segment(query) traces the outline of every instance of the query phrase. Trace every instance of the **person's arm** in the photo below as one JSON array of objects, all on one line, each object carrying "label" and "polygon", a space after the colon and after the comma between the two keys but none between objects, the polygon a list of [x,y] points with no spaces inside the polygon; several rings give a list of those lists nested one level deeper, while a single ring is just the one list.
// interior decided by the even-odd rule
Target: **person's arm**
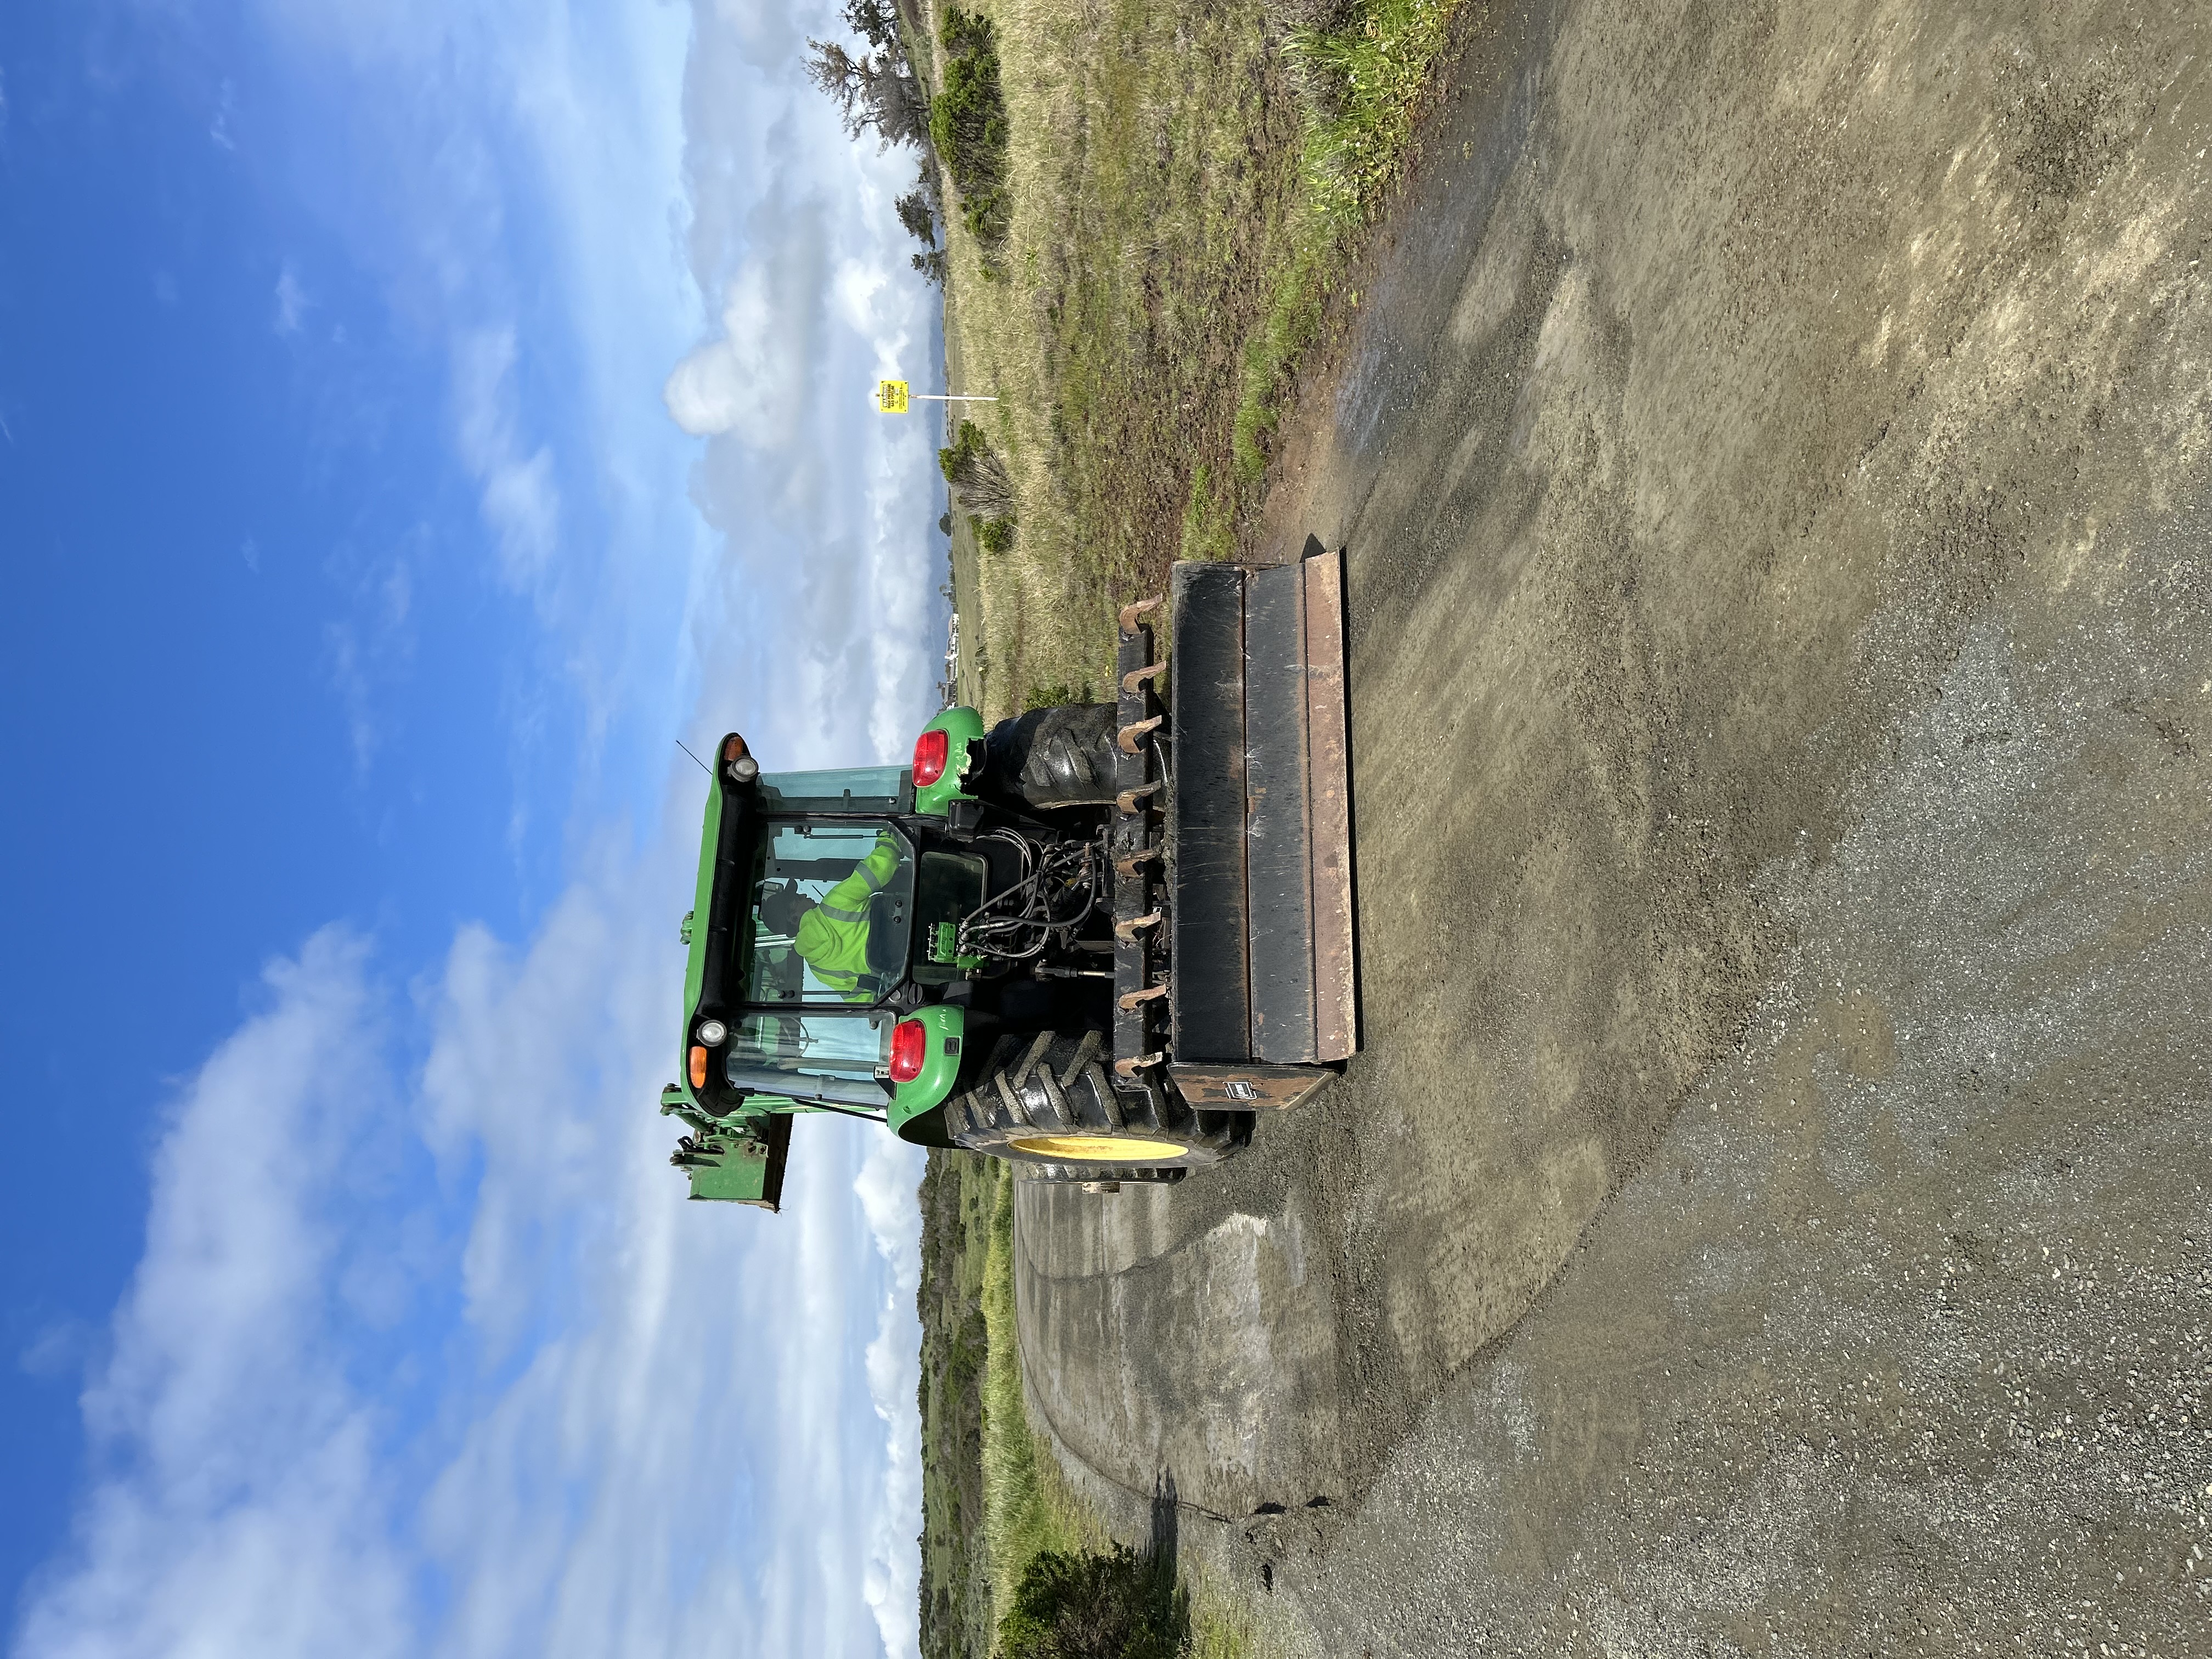
[{"label": "person's arm", "polygon": [[871,896],[888,884],[897,870],[901,846],[888,830],[878,832],[877,845],[854,872],[866,881]]},{"label": "person's arm", "polygon": [[880,831],[876,847],[850,873],[830,889],[820,901],[820,908],[834,921],[864,921],[868,901],[888,884],[897,870],[900,847],[889,831]]}]

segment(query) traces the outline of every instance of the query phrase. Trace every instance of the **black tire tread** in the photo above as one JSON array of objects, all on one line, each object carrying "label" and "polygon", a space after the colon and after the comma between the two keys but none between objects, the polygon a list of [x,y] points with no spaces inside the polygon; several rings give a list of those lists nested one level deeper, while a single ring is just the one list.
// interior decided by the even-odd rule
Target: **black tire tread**
[{"label": "black tire tread", "polygon": [[975,785],[979,793],[1007,805],[1041,810],[1111,803],[1117,792],[1114,742],[1117,727],[1115,705],[1085,703],[1035,709],[998,723],[986,737],[982,774]]},{"label": "black tire tread", "polygon": [[1181,1157],[1158,1168],[1179,1170],[1209,1167],[1243,1150],[1251,1139],[1252,1114],[1194,1110],[1150,1073],[1117,1085],[1107,1068],[1110,1052],[1103,1033],[1045,1033],[1002,1037],[994,1048],[980,1085],[945,1103],[945,1126],[959,1146],[1031,1167],[1067,1166],[1108,1170],[1074,1179],[1139,1178],[1103,1161],[1071,1165],[1069,1160],[1018,1148],[1013,1141],[1036,1135],[1069,1136],[1127,1134],[1176,1144],[1184,1149]]}]

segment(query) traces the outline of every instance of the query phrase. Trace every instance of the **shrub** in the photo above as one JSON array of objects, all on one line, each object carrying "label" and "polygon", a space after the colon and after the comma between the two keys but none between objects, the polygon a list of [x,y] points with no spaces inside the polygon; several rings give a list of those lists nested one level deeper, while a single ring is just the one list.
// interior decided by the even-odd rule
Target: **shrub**
[{"label": "shrub", "polygon": [[985,253],[985,270],[995,273],[989,255],[1006,240],[1012,206],[1006,182],[1008,130],[994,26],[988,18],[949,7],[940,33],[949,53],[942,89],[929,103],[928,131],[959,195],[962,220]]},{"label": "shrub", "polygon": [[1152,1558],[1138,1556],[1126,1546],[1115,1545],[1103,1553],[1041,1551],[1024,1572],[999,1627],[1003,1659],[1174,1659],[1183,1647],[1188,1617],[1173,1583],[1172,1572]]},{"label": "shrub", "polygon": [[952,445],[939,451],[940,469],[966,512],[983,519],[1000,519],[1010,515],[1013,504],[1012,485],[1004,465],[992,450],[981,429],[972,420],[962,420]]}]

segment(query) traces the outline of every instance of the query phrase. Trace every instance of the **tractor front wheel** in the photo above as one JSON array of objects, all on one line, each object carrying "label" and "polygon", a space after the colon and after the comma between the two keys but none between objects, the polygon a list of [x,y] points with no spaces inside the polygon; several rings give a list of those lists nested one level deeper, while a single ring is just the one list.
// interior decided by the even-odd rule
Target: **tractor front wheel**
[{"label": "tractor front wheel", "polygon": [[1061,1178],[1090,1181],[1173,1178],[1186,1170],[1210,1167],[1242,1150],[1249,1141],[1253,1121],[1250,1112],[1194,1110],[1152,1076],[1143,1074],[1116,1087],[1109,1076],[1101,1033],[1071,1035],[1048,1031],[1031,1037],[1002,1037],[980,1085],[947,1103],[945,1124],[957,1145],[1030,1166],[1081,1166],[1084,1175]]}]

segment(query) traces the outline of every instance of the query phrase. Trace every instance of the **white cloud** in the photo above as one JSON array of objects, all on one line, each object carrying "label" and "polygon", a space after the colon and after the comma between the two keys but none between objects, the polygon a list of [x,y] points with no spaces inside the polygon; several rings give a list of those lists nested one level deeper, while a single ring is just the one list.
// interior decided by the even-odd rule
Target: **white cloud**
[{"label": "white cloud", "polygon": [[430,1035],[418,1089],[394,1090],[380,1063],[386,1033],[361,943],[332,931],[270,973],[274,1004],[223,1045],[183,1093],[158,1154],[148,1249],[85,1407],[103,1473],[82,1502],[75,1552],[36,1592],[17,1651],[26,1659],[401,1653],[601,1658],[693,1651],[909,1655],[914,1651],[920,1476],[915,1415],[918,1155],[872,1127],[831,1117],[798,1124],[783,1215],[689,1202],[665,1158],[675,1132],[652,1105],[673,1055],[678,914],[690,859],[679,829],[637,861],[598,848],[526,951],[464,928],[441,974],[412,1000]]},{"label": "white cloud", "polygon": [[[410,622],[413,603],[412,560],[422,556],[423,538],[419,530],[389,554],[364,562],[343,548],[325,562],[326,573],[343,585],[355,602],[346,618],[325,625],[324,664],[331,685],[339,697],[353,750],[356,781],[362,781],[393,733],[377,712],[378,690],[398,678],[411,661],[416,640]],[[250,569],[259,570],[259,548],[249,538],[243,553]]]},{"label": "white cloud", "polygon": [[18,1366],[25,1374],[44,1380],[53,1380],[82,1370],[93,1347],[93,1334],[83,1322],[73,1316],[66,1316],[46,1324],[18,1355]]},{"label": "white cloud", "polygon": [[922,1504],[920,1420],[915,1403],[920,1379],[920,1328],[915,1301],[920,1279],[920,1218],[918,1192],[925,1157],[919,1150],[885,1135],[872,1144],[854,1185],[878,1253],[891,1272],[878,1312],[877,1331],[865,1354],[869,1394],[885,1434],[884,1490],[870,1528],[863,1595],[875,1617],[884,1652],[893,1659],[919,1655],[917,1612],[921,1565],[915,1539]]},{"label": "white cloud", "polygon": [[679,364],[665,386],[664,398],[672,416],[685,432],[699,437],[737,430],[757,447],[778,449],[793,435],[787,420],[805,380],[805,336],[781,325],[796,308],[787,279],[781,307],[770,304],[768,269],[751,264],[728,285],[722,313],[723,337],[698,347]]},{"label": "white cloud", "polygon": [[234,83],[226,78],[221,84],[217,109],[209,129],[211,140],[220,148],[227,151],[236,150],[236,143],[229,132],[230,120],[235,111],[235,95]]},{"label": "white cloud", "polygon": [[[697,0],[686,88],[684,164],[692,211],[685,241],[691,272],[716,327],[678,366],[663,391],[671,415],[689,432],[710,434],[692,478],[691,496],[726,549],[724,567],[702,598],[699,633],[715,729],[740,726],[775,764],[815,765],[902,758],[929,708],[932,646],[942,623],[932,556],[937,489],[931,416],[887,419],[872,412],[867,395],[878,375],[895,370],[928,381],[937,295],[907,265],[892,202],[911,180],[914,156],[846,141],[830,103],[801,80],[799,43],[776,74],[763,74],[748,55],[764,8],[733,25],[727,8]],[[834,17],[808,15],[800,34],[836,33]]]},{"label": "white cloud", "polygon": [[329,930],[266,975],[273,1004],[221,1046],[178,1103],[155,1158],[146,1255],[114,1319],[112,1356],[84,1398],[88,1433],[100,1465],[118,1472],[96,1487],[80,1511],[71,1549],[33,1593],[17,1650],[29,1659],[94,1659],[94,1656],[411,1652],[407,1583],[382,1531],[388,1492],[374,1461],[374,1413],[353,1388],[319,1287],[345,1226],[344,1172],[381,1101],[374,1071],[376,1017],[357,940]]},{"label": "white cloud", "polygon": [[290,337],[299,331],[302,317],[311,303],[299,282],[293,266],[288,260],[282,265],[275,290],[276,309],[273,327],[279,336]]},{"label": "white cloud", "polygon": [[496,541],[503,578],[513,590],[526,593],[543,592],[559,544],[561,501],[550,452],[544,445],[531,450],[521,436],[514,374],[517,359],[516,335],[511,325],[471,331],[457,341],[454,354],[456,425],[460,455],[482,487],[482,513]]},{"label": "white cloud", "polygon": [[[866,1242],[854,1170],[866,1127],[831,1119],[798,1124],[783,1215],[688,1203],[665,1158],[675,1132],[651,1105],[674,1060],[673,1014],[682,957],[673,933],[687,858],[678,835],[642,867],[599,859],[520,957],[473,931],[458,941],[435,1009],[436,1039],[424,1075],[425,1126],[447,1168],[480,1170],[465,1259],[466,1304],[484,1379],[514,1378],[482,1394],[424,1505],[424,1540],[457,1590],[450,1648],[470,1654],[653,1655],[726,1647],[737,1632],[757,1631],[757,1652],[861,1653],[875,1645],[875,1624],[853,1580],[879,1524],[882,1424],[855,1359],[854,1328],[890,1289]],[[895,1529],[914,1532],[919,1489]]]}]

